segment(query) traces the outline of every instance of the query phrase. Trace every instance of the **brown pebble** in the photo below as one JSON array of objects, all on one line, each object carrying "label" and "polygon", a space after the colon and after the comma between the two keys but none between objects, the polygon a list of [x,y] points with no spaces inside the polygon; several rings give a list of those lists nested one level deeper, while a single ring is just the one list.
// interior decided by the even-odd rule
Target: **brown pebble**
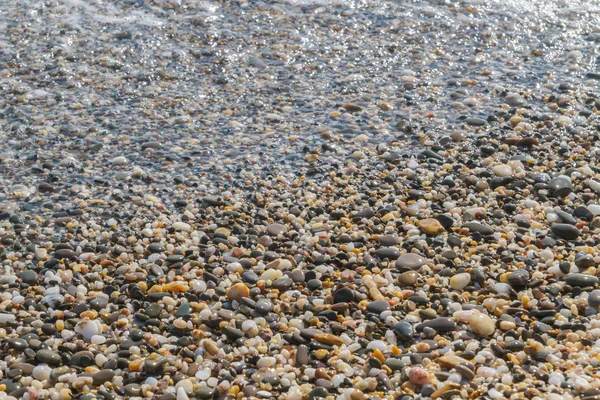
[{"label": "brown pebble", "polygon": [[427,219],[420,220],[417,224],[421,231],[429,235],[435,236],[441,234],[446,230],[444,228],[438,220],[433,218],[425,218]]}]

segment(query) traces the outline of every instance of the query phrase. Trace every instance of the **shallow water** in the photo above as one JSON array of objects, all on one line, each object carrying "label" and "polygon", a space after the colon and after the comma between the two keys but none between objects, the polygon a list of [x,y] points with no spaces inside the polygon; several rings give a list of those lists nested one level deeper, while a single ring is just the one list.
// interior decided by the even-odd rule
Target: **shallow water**
[{"label": "shallow water", "polygon": [[[586,80],[586,72],[597,71],[600,36],[600,4],[587,1],[479,1],[457,2],[435,1],[311,1],[307,0],[232,2],[188,1],[86,1],[4,2],[0,6],[0,35],[2,71],[0,106],[6,165],[22,165],[23,151],[43,159],[72,159],[72,165],[85,165],[90,176],[113,176],[119,168],[107,168],[107,160],[120,154],[148,172],[193,173],[212,171],[262,170],[264,166],[295,172],[305,165],[303,153],[335,138],[331,146],[344,154],[361,146],[354,139],[364,133],[371,144],[400,141],[405,148],[461,128],[465,118],[487,118],[495,113],[507,92],[551,92],[551,86],[563,83],[597,89],[598,81]],[[140,150],[140,143],[151,139],[164,143],[168,160]],[[343,104],[358,103],[364,111],[344,113]],[[340,158],[335,149],[324,162]],[[534,96],[528,99],[531,106],[540,100]]]}]

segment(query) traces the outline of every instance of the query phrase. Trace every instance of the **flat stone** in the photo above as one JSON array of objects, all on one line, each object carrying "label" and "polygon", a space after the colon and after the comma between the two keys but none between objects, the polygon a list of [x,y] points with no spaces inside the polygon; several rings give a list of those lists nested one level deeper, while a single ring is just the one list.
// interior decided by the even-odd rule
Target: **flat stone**
[{"label": "flat stone", "polygon": [[164,367],[165,363],[165,359],[161,358],[155,358],[153,359],[146,359],[144,362],[144,367],[143,369],[146,374],[151,375],[158,375],[162,374]]},{"label": "flat stone", "polygon": [[444,233],[445,229],[442,225],[437,219],[431,218],[427,218],[418,221],[417,224],[420,229],[424,233],[428,235],[434,236]]},{"label": "flat stone", "polygon": [[269,313],[273,308],[273,304],[270,299],[264,298],[260,298],[260,299],[256,301],[255,308],[258,311],[262,313]]},{"label": "flat stone", "polygon": [[278,236],[280,234],[284,234],[287,232],[287,228],[283,225],[278,223],[272,223],[267,226],[267,231],[270,235],[274,236]]},{"label": "flat stone", "polygon": [[318,333],[313,336],[313,339],[319,342],[320,343],[329,345],[334,346],[340,346],[345,343],[344,342],[340,337],[330,334],[326,333]]},{"label": "flat stone", "polygon": [[28,284],[31,285],[37,285],[39,281],[38,274],[36,271],[28,269],[20,273],[19,274],[20,279],[21,278],[23,282]]},{"label": "flat stone", "polygon": [[379,242],[381,246],[389,247],[390,246],[394,246],[398,244],[398,240],[397,236],[391,235],[384,235],[379,238]]},{"label": "flat stone", "polygon": [[463,364],[458,364],[454,369],[466,380],[470,382],[474,379],[475,375],[473,371],[469,368]]},{"label": "flat stone", "polygon": [[144,312],[148,317],[153,318],[158,318],[160,315],[162,310],[162,306],[160,304],[154,303],[152,304],[151,304],[146,308]]},{"label": "flat stone", "polygon": [[398,258],[400,255],[400,253],[398,249],[393,247],[383,247],[385,248],[381,248],[377,249],[375,253],[377,257],[386,259],[390,259],[394,260]]},{"label": "flat stone", "polygon": [[296,366],[300,366],[307,365],[310,361],[308,352],[308,348],[304,345],[299,345],[296,354],[295,363],[296,361]]},{"label": "flat stone", "polygon": [[244,332],[242,330],[228,326],[224,326],[221,330],[230,340],[236,340],[244,336]]},{"label": "flat stone", "polygon": [[68,249],[61,249],[54,252],[54,257],[59,260],[64,259],[70,259],[74,258],[75,254],[74,250]]},{"label": "flat stone", "polygon": [[7,341],[9,347],[17,351],[23,351],[28,348],[29,348],[29,344],[24,339],[18,338],[12,338]]},{"label": "flat stone", "polygon": [[112,380],[115,375],[115,371],[107,369],[104,369],[92,375],[92,377],[94,385],[98,386],[103,384]]},{"label": "flat stone", "polygon": [[570,274],[565,278],[566,283],[572,286],[583,287],[592,286],[596,285],[599,281],[597,277],[590,275],[576,273],[574,274]]},{"label": "flat stone", "polygon": [[61,359],[60,355],[50,350],[46,350],[44,349],[42,350],[38,350],[36,354],[36,358],[38,362],[43,363],[45,363],[49,365],[58,365],[61,363]]},{"label": "flat stone", "polygon": [[474,126],[482,126],[487,124],[487,121],[483,119],[479,118],[468,118],[464,121],[469,125]]},{"label": "flat stone", "polygon": [[367,306],[367,311],[370,312],[377,314],[380,314],[385,311],[390,309],[390,306],[388,302],[384,300],[377,300],[370,302]]},{"label": "flat stone", "polygon": [[438,332],[443,331],[450,331],[456,329],[456,324],[451,318],[445,317],[439,317],[429,320],[425,321],[417,325],[415,328],[417,332],[422,332],[425,327],[431,328]]},{"label": "flat stone", "polygon": [[422,256],[414,253],[405,253],[397,259],[395,264],[396,268],[407,268],[417,270],[426,263],[426,259]]},{"label": "flat stone", "polygon": [[176,309],[175,316],[179,318],[182,317],[189,315],[191,311],[191,307],[189,303],[187,302],[183,303]]},{"label": "flat stone", "polygon": [[551,229],[554,234],[566,240],[575,240],[579,238],[580,233],[578,229],[572,225],[559,223],[555,223]]},{"label": "flat stone", "polygon": [[467,223],[462,225],[463,228],[469,229],[469,231],[473,232],[477,232],[485,236],[493,234],[496,231],[490,227],[481,223],[477,222],[469,222]]},{"label": "flat stone", "polygon": [[294,281],[290,278],[286,276],[286,277],[279,278],[272,282],[271,287],[275,289],[277,289],[281,291],[284,291],[288,289],[292,286],[293,282]]}]

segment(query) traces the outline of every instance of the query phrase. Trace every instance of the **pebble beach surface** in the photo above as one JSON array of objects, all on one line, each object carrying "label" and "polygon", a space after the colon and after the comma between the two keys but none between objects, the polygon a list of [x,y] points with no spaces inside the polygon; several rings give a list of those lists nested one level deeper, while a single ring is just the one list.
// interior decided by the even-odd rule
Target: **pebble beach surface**
[{"label": "pebble beach surface", "polygon": [[600,165],[600,59],[600,5],[591,1],[380,1],[376,0],[304,1],[23,0],[0,3],[0,399],[310,399],[600,399]]}]

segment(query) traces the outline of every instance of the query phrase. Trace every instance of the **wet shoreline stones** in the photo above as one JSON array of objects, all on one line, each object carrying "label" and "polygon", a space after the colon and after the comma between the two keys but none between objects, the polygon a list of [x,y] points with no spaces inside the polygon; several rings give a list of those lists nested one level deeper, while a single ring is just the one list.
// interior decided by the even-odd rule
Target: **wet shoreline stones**
[{"label": "wet shoreline stones", "polygon": [[23,2],[0,2],[0,10],[9,22],[0,33],[3,66],[0,93],[0,260],[2,264],[0,314],[0,399],[159,399],[163,400],[268,398],[303,399],[535,398],[560,399],[591,398],[599,394],[600,286],[600,202],[598,73],[592,67],[597,51],[598,6],[591,2],[551,4],[460,2],[301,1],[253,2]]}]

